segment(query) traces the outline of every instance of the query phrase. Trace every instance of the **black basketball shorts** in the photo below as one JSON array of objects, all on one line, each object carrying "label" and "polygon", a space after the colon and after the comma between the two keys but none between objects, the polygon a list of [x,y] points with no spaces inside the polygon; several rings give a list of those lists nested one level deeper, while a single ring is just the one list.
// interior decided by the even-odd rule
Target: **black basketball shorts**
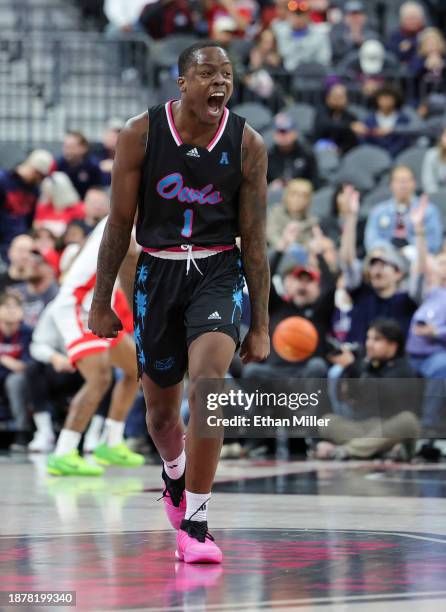
[{"label": "black basketball shorts", "polygon": [[143,251],[140,255],[136,272],[134,292],[134,328],[139,376],[145,373],[162,388],[177,384],[183,379],[188,366],[188,347],[195,338],[207,332],[218,331],[230,335],[238,348],[244,277],[239,249],[235,248],[195,260],[202,274],[192,264],[187,274],[187,263],[185,259],[176,260],[160,258]]}]

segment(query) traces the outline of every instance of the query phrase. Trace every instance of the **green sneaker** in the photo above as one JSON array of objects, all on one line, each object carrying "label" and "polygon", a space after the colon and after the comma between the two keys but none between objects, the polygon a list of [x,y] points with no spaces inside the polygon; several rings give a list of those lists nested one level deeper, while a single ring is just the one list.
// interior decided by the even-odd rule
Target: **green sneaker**
[{"label": "green sneaker", "polygon": [[104,444],[100,444],[95,450],[93,455],[96,461],[104,465],[115,465],[127,467],[137,467],[144,464],[145,460],[143,455],[130,451],[124,442],[112,447],[110,447]]},{"label": "green sneaker", "polygon": [[96,465],[90,463],[80,456],[77,449],[62,456],[57,456],[54,454],[49,454],[47,462],[47,470],[49,474],[64,476],[100,476],[104,473],[104,469],[100,466]]}]

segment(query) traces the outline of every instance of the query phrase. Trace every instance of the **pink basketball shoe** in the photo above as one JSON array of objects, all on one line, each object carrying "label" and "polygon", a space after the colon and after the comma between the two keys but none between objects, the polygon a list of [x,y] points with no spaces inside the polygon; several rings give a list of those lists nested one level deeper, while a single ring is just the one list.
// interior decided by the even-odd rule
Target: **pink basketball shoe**
[{"label": "pink basketball shoe", "polygon": [[186,502],[184,490],[185,488],[185,473],[180,479],[170,479],[163,468],[162,476],[165,486],[162,497],[166,513],[170,523],[175,530],[178,530],[185,515],[186,509]]},{"label": "pink basketball shoe", "polygon": [[217,545],[208,530],[206,521],[197,521],[183,520],[177,534],[177,547],[175,555],[177,559],[186,563],[222,563],[222,552]]}]

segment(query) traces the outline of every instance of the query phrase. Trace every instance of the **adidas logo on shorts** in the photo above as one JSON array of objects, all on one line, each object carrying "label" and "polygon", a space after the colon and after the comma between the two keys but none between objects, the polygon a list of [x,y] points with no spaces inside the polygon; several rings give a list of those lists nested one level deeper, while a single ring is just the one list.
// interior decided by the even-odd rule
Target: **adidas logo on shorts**
[{"label": "adidas logo on shorts", "polygon": [[198,148],[194,148],[190,150],[189,150],[186,155],[189,156],[193,157],[200,158],[200,155],[197,149]]},{"label": "adidas logo on shorts", "polygon": [[221,317],[217,311],[216,311],[209,315],[208,320],[221,320]]}]

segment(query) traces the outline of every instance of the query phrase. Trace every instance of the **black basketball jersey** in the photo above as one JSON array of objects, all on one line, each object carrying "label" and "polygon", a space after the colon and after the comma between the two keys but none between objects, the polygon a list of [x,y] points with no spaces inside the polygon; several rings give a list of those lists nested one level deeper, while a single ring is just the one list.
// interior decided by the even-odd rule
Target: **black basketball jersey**
[{"label": "black basketball jersey", "polygon": [[143,165],[139,195],[136,237],[139,244],[147,248],[162,249],[187,244],[202,246],[233,245],[238,234],[238,203],[242,172],[241,148],[245,120],[225,108],[220,124],[212,140],[206,148],[183,143],[174,123],[171,102],[149,109],[149,133],[147,149]]}]

